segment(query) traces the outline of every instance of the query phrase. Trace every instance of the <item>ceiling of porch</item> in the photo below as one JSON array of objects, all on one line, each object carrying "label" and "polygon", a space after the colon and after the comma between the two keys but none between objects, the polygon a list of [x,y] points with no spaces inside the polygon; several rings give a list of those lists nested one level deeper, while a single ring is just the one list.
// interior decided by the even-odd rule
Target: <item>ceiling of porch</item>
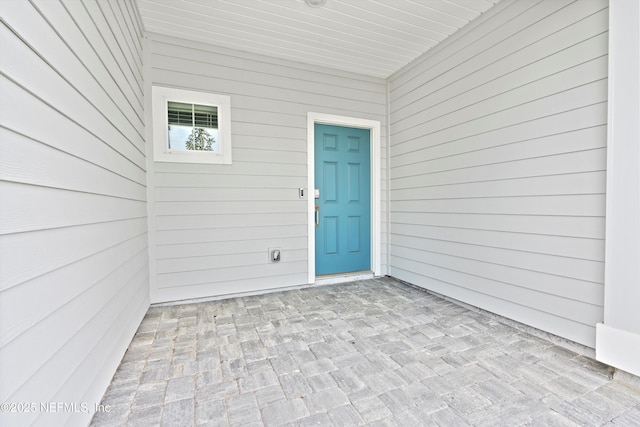
[{"label": "ceiling of porch", "polygon": [[137,0],[146,31],[158,33],[243,51],[382,78],[386,78],[463,27],[499,2],[501,0],[327,0],[323,6],[311,7],[303,0]]}]

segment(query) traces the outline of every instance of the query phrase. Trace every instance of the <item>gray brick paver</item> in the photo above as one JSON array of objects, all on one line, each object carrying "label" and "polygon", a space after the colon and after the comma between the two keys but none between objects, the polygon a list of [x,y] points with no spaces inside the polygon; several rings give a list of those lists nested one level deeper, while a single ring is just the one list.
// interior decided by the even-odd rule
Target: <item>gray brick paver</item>
[{"label": "gray brick paver", "polygon": [[302,418],[304,419],[299,420],[295,423],[286,424],[286,427],[300,427],[323,426],[327,426],[331,425],[331,420],[328,415],[329,414],[323,413],[317,413],[319,414],[314,414],[308,417]]},{"label": "gray brick paver", "polygon": [[[144,359],[146,358],[146,351],[145,354],[134,354],[133,358],[137,358],[133,360],[121,363],[114,375],[112,382],[115,383],[124,383],[130,381],[138,381],[139,378],[146,364]],[[128,350],[123,360],[127,360],[127,356],[131,354]]]},{"label": "gray brick paver", "polygon": [[253,423],[257,423],[261,422],[261,417],[258,405],[254,395],[252,394],[240,394],[242,395],[233,396],[226,399],[227,412],[229,420],[229,424],[232,426],[244,426]]},{"label": "gray brick paver", "polygon": [[326,412],[337,407],[350,404],[350,402],[346,394],[338,388],[332,388],[319,391],[311,394],[305,397],[304,401],[308,408],[310,413],[314,414],[315,413]]},{"label": "gray brick paver", "polygon": [[221,427],[228,425],[228,420],[225,402],[222,398],[221,400],[212,400],[196,403],[195,412],[195,425],[203,425]]},{"label": "gray brick paver", "polygon": [[634,407],[640,409],[640,388],[636,388],[626,384],[615,381],[609,381],[609,382],[595,390],[595,392],[622,404],[629,408]]},{"label": "gray brick paver", "polygon": [[399,387],[405,385],[406,383],[402,378],[398,376],[391,373],[385,372],[381,372],[375,374],[363,376],[362,380],[369,388],[381,394]]},{"label": "gray brick paver", "polygon": [[406,365],[396,371],[405,381],[410,382],[420,381],[432,377],[433,377],[437,374],[424,364],[419,362],[415,362]]},{"label": "gray brick paver", "polygon": [[325,358],[311,361],[301,364],[300,370],[304,375],[309,376],[317,375],[318,374],[331,372],[337,370],[337,368],[331,359]]},{"label": "gray brick paver", "polygon": [[105,395],[105,399],[108,399],[111,405],[129,404],[130,405],[133,401],[135,397],[139,385],[137,380],[131,380],[127,382],[120,384],[116,387],[109,389]]},{"label": "gray brick paver", "polygon": [[610,420],[620,415],[628,409],[624,404],[599,393],[590,392],[573,400],[573,404],[577,407],[584,409],[596,415],[604,420]]},{"label": "gray brick paver", "polygon": [[268,359],[260,359],[262,360],[247,361],[246,368],[249,375],[253,375],[266,372],[266,371],[274,372],[273,367]]},{"label": "gray brick paver", "polygon": [[189,426],[194,424],[195,411],[193,398],[189,399],[186,399],[168,402],[164,406],[162,413],[161,421],[160,425],[169,427],[178,425]]},{"label": "gray brick paver", "polygon": [[352,401],[352,404],[366,422],[370,422],[383,419],[392,416],[392,413],[389,409],[379,397],[375,396],[370,397],[358,400]]},{"label": "gray brick paver", "polygon": [[580,396],[590,391],[589,388],[575,382],[568,378],[563,376],[559,376],[559,377],[552,380],[543,384],[545,388],[558,395],[572,401],[576,396]]},{"label": "gray brick paver", "polygon": [[436,394],[419,382],[417,383],[413,383],[403,388],[406,395],[410,400],[414,408],[416,408],[418,412],[428,417],[433,413],[441,410],[447,406],[443,397]]},{"label": "gray brick paver", "polygon": [[471,426],[462,416],[450,407],[447,407],[430,415],[430,418],[437,424],[441,426],[449,426],[464,427]]},{"label": "gray brick paver", "polygon": [[474,392],[471,388],[463,388],[454,391],[448,395],[444,396],[444,398],[448,405],[460,413],[466,414],[483,409],[491,405],[491,401],[479,394]]},{"label": "gray brick paver", "polygon": [[296,363],[297,370],[300,370],[300,365],[307,363],[316,361],[317,359],[314,353],[307,349],[307,350],[293,352],[291,355]]},{"label": "gray brick paver", "polygon": [[279,383],[277,375],[272,371],[261,371],[243,378],[238,381],[240,388],[240,393],[252,393],[258,390],[271,386],[278,385]]},{"label": "gray brick paver", "polygon": [[489,379],[489,380],[481,382],[473,386],[472,389],[484,397],[490,400],[491,402],[496,403],[522,394],[518,389],[507,383],[496,379]]},{"label": "gray brick paver", "polygon": [[551,411],[547,413],[532,419],[528,426],[533,427],[580,427],[579,425],[572,421],[566,418],[554,411]]},{"label": "gray brick paver", "polygon": [[[368,359],[354,348],[354,351],[332,357],[333,362],[337,368],[341,368],[351,366],[362,363],[367,363]],[[353,346],[356,344],[348,344]]]},{"label": "gray brick paver", "polygon": [[282,375],[278,377],[279,381],[284,392],[288,399],[296,398],[306,396],[311,392],[311,388],[309,386],[305,377],[299,372],[292,372],[294,373]]},{"label": "gray brick paver", "polygon": [[640,403],[639,405],[629,410],[614,418],[611,422],[616,426],[636,426],[640,425]]},{"label": "gray brick paver", "polygon": [[236,358],[238,359],[226,360],[221,360],[221,366],[224,380],[227,381],[242,378],[247,376],[248,374],[246,365],[246,361],[242,358]]},{"label": "gray brick paver", "polygon": [[261,410],[265,425],[270,426],[277,426],[304,418],[308,416],[309,412],[302,398],[298,398],[296,399],[280,401],[266,406]]},{"label": "gray brick paver", "polygon": [[364,420],[353,406],[349,404],[332,409],[328,411],[329,417],[334,425],[339,426],[350,426],[363,425],[367,423]]},{"label": "gray brick paver", "polygon": [[606,421],[591,412],[573,404],[573,402],[569,402],[562,399],[557,396],[554,395],[543,398],[541,402],[547,407],[553,410],[568,419],[580,425],[602,425]]},{"label": "gray brick paver", "polygon": [[281,356],[274,356],[268,359],[273,369],[278,376],[295,372],[299,372],[299,367],[297,363],[290,354],[286,354]]},{"label": "gray brick paver", "polygon": [[330,374],[338,385],[338,387],[347,393],[351,393],[355,391],[360,390],[365,387],[365,383],[363,382],[362,377],[355,372],[351,367],[348,367],[331,372]]},{"label": "gray brick paver", "polygon": [[313,392],[333,388],[338,386],[332,376],[328,373],[319,373],[321,374],[314,375],[307,378],[307,382]]},{"label": "gray brick paver", "polygon": [[268,387],[256,391],[255,394],[258,404],[260,408],[264,408],[266,406],[282,400],[286,400],[286,396],[280,384]]},{"label": "gray brick paver", "polygon": [[168,381],[165,395],[165,403],[186,399],[193,399],[195,394],[195,376],[187,376],[185,377],[180,377],[171,379]]},{"label": "gray brick paver", "polygon": [[143,406],[163,405],[167,384],[166,382],[159,382],[157,383],[152,383],[142,384],[137,388],[136,394],[132,403],[132,407]]},{"label": "gray brick paver", "polygon": [[162,415],[163,409],[163,405],[159,404],[155,406],[140,406],[132,409],[127,421],[128,424],[137,424],[156,425],[160,423]]},{"label": "gray brick paver", "polygon": [[389,409],[392,414],[397,414],[409,410],[413,409],[413,403],[403,390],[397,389],[393,389],[379,395],[378,397]]},{"label": "gray brick paver", "polygon": [[425,418],[418,414],[410,410],[408,410],[398,413],[394,413],[392,420],[393,425],[397,426],[410,427],[437,427],[437,425],[434,421],[429,418]]},{"label": "gray brick paver", "polygon": [[207,401],[223,399],[240,394],[239,393],[239,388],[237,382],[233,381],[212,382],[200,381],[198,378],[198,383],[196,389],[196,401],[198,403]]}]

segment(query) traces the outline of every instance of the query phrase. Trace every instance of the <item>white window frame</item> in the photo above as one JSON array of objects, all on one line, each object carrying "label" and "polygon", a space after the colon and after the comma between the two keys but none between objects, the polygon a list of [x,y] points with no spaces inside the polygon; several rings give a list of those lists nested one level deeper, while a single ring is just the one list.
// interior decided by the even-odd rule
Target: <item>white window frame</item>
[{"label": "white window frame", "polygon": [[[153,141],[154,161],[163,162],[221,164],[231,164],[231,137],[230,96],[167,87],[153,86],[152,91]],[[218,152],[204,151],[192,151],[170,150],[168,146],[168,119],[167,114],[169,101],[218,107]]]}]

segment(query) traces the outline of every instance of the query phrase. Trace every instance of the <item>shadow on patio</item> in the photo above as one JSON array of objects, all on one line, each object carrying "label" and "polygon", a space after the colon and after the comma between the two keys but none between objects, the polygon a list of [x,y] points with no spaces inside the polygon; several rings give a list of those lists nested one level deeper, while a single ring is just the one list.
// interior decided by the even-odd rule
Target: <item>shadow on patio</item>
[{"label": "shadow on patio", "polygon": [[93,420],[93,426],[150,425],[236,425],[398,425],[402,426],[591,425],[640,425],[640,391],[611,379],[607,366],[443,299],[388,278],[208,302],[150,308],[101,402],[110,412],[98,412]]}]

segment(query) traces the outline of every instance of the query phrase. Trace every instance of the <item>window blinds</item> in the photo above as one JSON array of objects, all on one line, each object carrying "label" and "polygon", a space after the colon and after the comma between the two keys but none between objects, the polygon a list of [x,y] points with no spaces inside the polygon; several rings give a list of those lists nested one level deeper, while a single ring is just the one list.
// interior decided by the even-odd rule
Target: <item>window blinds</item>
[{"label": "window blinds", "polygon": [[171,125],[190,126],[196,128],[210,128],[214,129],[218,128],[218,115],[216,106],[200,105],[168,101],[168,124]]}]

